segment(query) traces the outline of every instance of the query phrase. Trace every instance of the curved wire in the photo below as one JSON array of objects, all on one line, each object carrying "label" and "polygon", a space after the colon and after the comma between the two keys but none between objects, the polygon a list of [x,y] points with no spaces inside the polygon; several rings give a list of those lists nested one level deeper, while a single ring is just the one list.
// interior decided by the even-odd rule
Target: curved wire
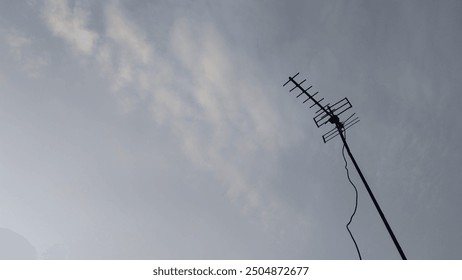
[{"label": "curved wire", "polygon": [[[349,221],[346,226],[346,228],[348,231],[353,241],[358,254],[360,260],[362,260],[361,254],[356,241],[352,233],[349,228],[349,226],[351,223],[356,213],[358,204],[358,191],[356,187],[352,181],[349,175],[349,171],[347,167],[348,163],[345,156],[345,143],[342,148],[342,155],[345,163],[345,167],[347,175],[347,177],[349,181],[353,187],[355,192],[355,205],[354,210],[351,216]],[[346,130],[343,130],[343,132],[345,140],[346,140]]]}]

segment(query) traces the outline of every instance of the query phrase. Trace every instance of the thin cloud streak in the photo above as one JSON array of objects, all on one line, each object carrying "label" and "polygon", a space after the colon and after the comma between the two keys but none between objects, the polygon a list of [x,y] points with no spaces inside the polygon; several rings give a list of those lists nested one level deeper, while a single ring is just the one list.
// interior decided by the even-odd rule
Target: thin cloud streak
[{"label": "thin cloud streak", "polygon": [[77,51],[86,54],[90,54],[93,50],[98,38],[97,33],[87,28],[88,20],[90,15],[89,11],[79,5],[79,1],[71,8],[67,0],[59,1],[61,0],[46,0],[43,12],[43,16],[54,35],[62,38],[66,41]]},{"label": "thin cloud streak", "polygon": [[[182,150],[195,165],[209,171],[226,186],[229,199],[241,205],[244,212],[258,211],[263,223],[269,226],[282,210],[283,204],[274,197],[265,197],[269,201],[262,202],[262,192],[268,193],[260,183],[250,182],[249,178],[252,174],[243,169],[242,163],[252,162],[257,153],[274,153],[284,146],[289,145],[290,141],[282,137],[284,129],[283,121],[264,95],[263,90],[243,75],[253,75],[249,71],[234,68],[229,51],[219,33],[213,26],[199,22],[192,23],[183,18],[176,19],[171,29],[171,41],[167,43],[167,47],[172,49],[171,56],[174,62],[178,64],[184,76],[175,75],[172,62],[157,55],[155,50],[134,22],[124,15],[118,2],[111,2],[104,7],[104,34],[88,29],[87,24],[89,12],[77,4],[72,9],[67,2],[48,1],[44,8],[45,20],[54,35],[66,41],[76,53],[94,57],[102,74],[106,76],[123,112],[135,110],[144,103],[148,103],[154,120],[158,125],[169,127],[181,142]],[[128,92],[128,87],[132,87],[137,90]]]}]

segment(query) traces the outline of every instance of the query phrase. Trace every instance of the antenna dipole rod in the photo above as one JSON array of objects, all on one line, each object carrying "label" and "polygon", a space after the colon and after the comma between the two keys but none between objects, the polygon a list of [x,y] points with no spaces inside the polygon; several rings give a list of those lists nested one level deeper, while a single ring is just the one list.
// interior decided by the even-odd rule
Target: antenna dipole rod
[{"label": "antenna dipole rod", "polygon": [[359,167],[347,143],[344,135],[342,130],[344,126],[340,122],[336,122],[336,127],[338,131],[346,149],[348,154],[356,169],[363,183],[373,202],[390,236],[402,259],[403,260],[407,260],[407,259],[404,253],[390,226],[375,197]]},{"label": "antenna dipole rod", "polygon": [[294,78],[300,73],[296,73],[298,74],[293,77],[289,77],[289,81],[290,81],[304,93],[309,97],[309,99],[313,100],[314,103],[321,109],[330,117],[333,117],[333,113],[329,111],[325,108],[302,87],[301,87],[299,83],[298,83],[292,78]]}]

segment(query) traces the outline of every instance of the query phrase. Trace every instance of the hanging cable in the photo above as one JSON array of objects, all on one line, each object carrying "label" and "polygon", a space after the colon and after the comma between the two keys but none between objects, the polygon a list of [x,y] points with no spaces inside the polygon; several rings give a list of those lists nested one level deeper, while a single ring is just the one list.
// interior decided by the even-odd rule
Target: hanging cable
[{"label": "hanging cable", "polygon": [[[360,260],[362,260],[361,254],[356,241],[352,233],[349,228],[349,226],[351,223],[356,213],[358,204],[358,191],[356,187],[352,181],[349,175],[349,171],[347,167],[348,163],[345,156],[345,143],[342,148],[342,154],[345,164],[345,166],[347,177],[349,181],[353,187],[355,192],[355,205],[354,210],[351,216],[349,221],[346,225],[346,228],[350,235],[353,241],[358,254]],[[343,129],[343,134],[346,141],[346,131],[347,130]]]}]

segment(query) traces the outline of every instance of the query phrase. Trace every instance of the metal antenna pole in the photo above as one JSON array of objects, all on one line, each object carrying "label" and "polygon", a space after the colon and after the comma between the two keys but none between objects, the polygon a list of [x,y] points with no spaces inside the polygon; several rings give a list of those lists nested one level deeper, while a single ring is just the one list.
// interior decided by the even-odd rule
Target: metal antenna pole
[{"label": "metal antenna pole", "polygon": [[286,86],[290,81],[295,86],[289,91],[291,92],[297,88],[302,91],[296,96],[297,98],[303,95],[309,98],[302,102],[305,103],[310,100],[314,103],[309,107],[318,106],[319,108],[316,113],[317,114],[313,119],[317,126],[320,127],[329,122],[336,126],[322,136],[324,143],[326,143],[338,135],[340,135],[347,152],[357,171],[383,222],[402,259],[407,260],[405,255],[388,222],[369,186],[350,149],[343,132],[355,124],[360,121],[358,117],[354,117],[355,113],[349,116],[345,121],[341,122],[339,116],[353,106],[346,97],[330,106],[330,103],[322,106],[321,102],[324,98],[318,100],[313,97],[319,93],[310,94],[308,91],[312,86],[305,89],[301,86],[306,80],[306,79],[299,83],[294,79],[300,74],[298,73],[289,79],[283,86]]},{"label": "metal antenna pole", "polygon": [[347,142],[342,130],[344,126],[339,122],[335,124],[337,129],[345,147],[349,156],[355,167],[365,187],[375,206],[388,232],[394,243],[394,244],[398,251],[403,261],[407,259],[404,253],[389,224],[376,199],[365,178],[352,153]]}]

